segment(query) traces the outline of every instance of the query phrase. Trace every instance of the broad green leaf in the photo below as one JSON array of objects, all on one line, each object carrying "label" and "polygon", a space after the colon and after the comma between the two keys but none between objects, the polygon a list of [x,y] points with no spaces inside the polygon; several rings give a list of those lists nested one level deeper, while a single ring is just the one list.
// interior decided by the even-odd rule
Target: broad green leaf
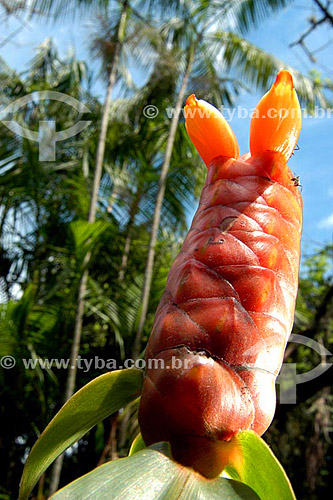
[{"label": "broad green leaf", "polygon": [[98,377],[86,385],[71,397],[51,421],[32,448],[25,465],[21,481],[19,500],[26,500],[40,477],[47,468],[62,452],[79,439],[95,425],[139,396],[142,386],[143,372],[136,369],[125,369],[107,373]]},{"label": "broad green leaf", "polygon": [[110,462],[99,467],[60,490],[52,496],[52,500],[64,500],[72,499],[89,500],[93,498],[100,500],[117,500],[121,499],[132,500],[222,500],[261,500],[248,486],[237,481],[221,478],[213,480],[207,480],[191,469],[180,465],[166,456],[169,452],[169,445],[165,443],[158,444],[140,451],[131,456]]},{"label": "broad green leaf", "polygon": [[240,453],[236,454],[237,460],[230,466],[228,466],[225,470],[230,477],[241,481],[251,487],[259,496],[261,500],[295,500],[295,496],[288,478],[283,468],[267,444],[257,434],[252,431],[245,431],[237,435],[235,439],[236,444],[240,447]]},{"label": "broad green leaf", "polygon": [[132,443],[129,451],[128,456],[131,456],[140,451],[146,448],[146,446],[142,437],[141,433],[139,433],[135,438]]}]

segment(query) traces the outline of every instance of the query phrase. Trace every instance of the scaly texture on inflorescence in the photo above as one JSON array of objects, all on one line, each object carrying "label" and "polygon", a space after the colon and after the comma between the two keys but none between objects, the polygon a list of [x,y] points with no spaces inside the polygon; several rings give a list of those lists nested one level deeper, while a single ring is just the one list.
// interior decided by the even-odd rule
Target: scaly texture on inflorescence
[{"label": "scaly texture on inflorescence", "polygon": [[[138,416],[145,444],[169,440],[175,458],[184,464],[191,466],[208,477],[217,476],[228,461],[230,452],[227,444],[236,433],[250,428],[260,435],[268,428],[275,412],[275,380],[280,369],[286,344],[292,327],[297,289],[302,219],[302,200],[282,153],[274,151],[256,151],[246,160],[220,156],[210,162],[206,182],[201,195],[200,204],[181,250],[170,271],[165,292],[158,308],[146,353],[148,367]],[[209,149],[204,151],[208,162]],[[228,138],[234,139],[228,130]]]}]

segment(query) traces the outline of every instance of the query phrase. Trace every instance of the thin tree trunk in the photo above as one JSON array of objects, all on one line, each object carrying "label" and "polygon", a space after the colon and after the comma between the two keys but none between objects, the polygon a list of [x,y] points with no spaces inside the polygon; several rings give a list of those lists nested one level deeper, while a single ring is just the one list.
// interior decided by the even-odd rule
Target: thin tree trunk
[{"label": "thin tree trunk", "polygon": [[[109,77],[108,85],[104,104],[99,138],[96,157],[96,163],[88,217],[88,223],[95,223],[99,188],[101,180],[105,150],[106,136],[108,127],[112,92],[116,79],[119,56],[121,45],[119,34],[123,32],[127,14],[127,2],[124,2],[124,6],[119,25],[118,36],[118,42],[116,46]],[[88,265],[91,255],[89,251],[84,259],[83,268],[84,269],[79,283],[78,298],[75,322],[73,341],[71,350],[69,368],[65,391],[65,402],[73,395],[75,387],[77,368],[76,362],[79,352],[81,338],[83,318],[88,275]],[[62,454],[56,460],[51,473],[49,494],[51,495],[58,489],[63,461],[64,455]]]},{"label": "thin tree trunk", "polygon": [[122,283],[124,279],[127,266],[128,260],[132,239],[132,230],[134,223],[136,215],[138,211],[139,204],[141,200],[141,189],[138,189],[136,194],[130,211],[128,225],[127,223],[126,233],[127,233],[125,241],[124,250],[122,256],[121,265],[119,270],[118,279],[118,283]]},{"label": "thin tree trunk", "polygon": [[[138,190],[135,198],[131,207],[130,212],[129,220],[126,229],[126,233],[127,233],[125,241],[124,249],[118,275],[118,283],[121,284],[123,283],[127,266],[128,260],[132,239],[132,230],[134,223],[135,217],[137,213],[139,204],[141,199],[141,192],[142,191]],[[106,443],[101,456],[97,465],[103,464],[110,450],[111,450],[111,460],[118,458],[117,445],[117,441],[116,437],[118,425],[118,412],[115,419],[111,419],[111,427],[108,439]],[[119,298],[119,290],[116,294],[116,298]]]},{"label": "thin tree trunk", "polygon": [[[121,264],[119,270],[117,279],[119,286],[114,296],[115,301],[118,302],[121,294],[121,286],[124,280],[127,267],[128,259],[133,236],[132,231],[139,204],[141,199],[141,192],[142,191],[138,190],[135,197],[130,210],[130,214],[128,223],[126,229],[126,237],[125,241],[124,250],[122,256]],[[111,346],[112,337],[110,333],[109,333],[106,339],[104,348],[108,350]]]},{"label": "thin tree trunk", "polygon": [[133,359],[137,359],[140,353],[140,346],[143,329],[147,314],[153,271],[156,244],[159,226],[160,222],[161,210],[164,198],[166,183],[166,179],[170,164],[172,151],[175,139],[178,122],[184,99],[188,80],[191,72],[195,51],[191,49],[185,72],[183,77],[170,127],[166,148],[164,160],[161,171],[159,182],[159,186],[156,200],[150,241],[145,272],[141,304],[141,315],[135,339],[132,355]]},{"label": "thin tree trunk", "polygon": [[121,283],[124,281],[125,273],[127,266],[128,258],[130,250],[130,248],[132,240],[132,224],[128,229],[124,247],[124,251],[122,256],[121,265],[119,271],[118,278],[118,282]]},{"label": "thin tree trunk", "polygon": [[112,460],[119,458],[117,451],[117,429],[118,417],[119,413],[117,412],[110,417],[110,429],[107,441],[103,449],[102,453],[98,462],[96,466],[99,466],[106,462],[109,458]]}]

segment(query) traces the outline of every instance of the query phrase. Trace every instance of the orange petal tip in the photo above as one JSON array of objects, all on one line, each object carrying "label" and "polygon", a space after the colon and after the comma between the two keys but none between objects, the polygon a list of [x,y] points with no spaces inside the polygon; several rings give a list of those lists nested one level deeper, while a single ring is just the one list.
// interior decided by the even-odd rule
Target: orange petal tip
[{"label": "orange petal tip", "polygon": [[277,75],[276,79],[273,85],[276,89],[279,86],[289,86],[291,91],[293,88],[293,80],[292,76],[290,72],[286,70],[281,70]]},{"label": "orange petal tip", "polygon": [[239,150],[237,140],[230,126],[217,108],[203,100],[198,100],[193,93],[187,98],[184,111],[185,117],[185,123],[188,134],[199,154],[208,167],[213,159],[219,156],[225,156],[235,158],[239,157]]},{"label": "orange petal tip", "polygon": [[198,101],[195,96],[195,94],[191,94],[187,99],[186,102],[186,106],[194,107],[198,106]]},{"label": "orange petal tip", "polygon": [[266,151],[270,151],[279,152],[287,162],[288,161],[296,145],[300,133],[302,120],[300,107],[296,92],[293,88],[293,78],[289,71],[285,70],[281,70],[277,75],[275,82],[271,88],[262,98],[255,109],[251,120],[250,133],[250,150],[252,155]]}]

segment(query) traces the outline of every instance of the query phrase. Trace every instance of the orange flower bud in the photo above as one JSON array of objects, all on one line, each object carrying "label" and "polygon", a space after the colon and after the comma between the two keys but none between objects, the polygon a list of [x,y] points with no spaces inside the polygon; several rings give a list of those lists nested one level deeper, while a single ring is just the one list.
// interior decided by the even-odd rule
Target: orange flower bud
[{"label": "orange flower bud", "polygon": [[190,138],[207,167],[213,159],[219,156],[224,156],[232,158],[238,158],[239,154],[239,149],[237,140],[231,128],[221,113],[215,107],[203,100],[197,100],[193,93],[186,101],[185,110],[185,120],[186,128]]},{"label": "orange flower bud", "polygon": [[300,107],[296,92],[293,88],[293,81],[292,76],[287,70],[283,70],[278,73],[275,82],[272,87],[262,98],[259,102],[253,114],[250,129],[250,149],[252,155],[266,151],[273,151],[281,153],[286,161],[288,161],[296,145],[300,132],[302,120]]}]

